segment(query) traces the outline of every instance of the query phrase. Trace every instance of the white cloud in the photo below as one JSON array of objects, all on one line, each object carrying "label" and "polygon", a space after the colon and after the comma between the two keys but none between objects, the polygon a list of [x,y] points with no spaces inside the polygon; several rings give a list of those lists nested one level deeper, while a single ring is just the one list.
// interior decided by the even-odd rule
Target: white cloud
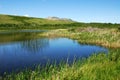
[{"label": "white cloud", "polygon": [[29,15],[27,14],[23,15],[26,17],[29,17]]},{"label": "white cloud", "polygon": [[18,15],[16,14],[12,14],[16,16]]}]

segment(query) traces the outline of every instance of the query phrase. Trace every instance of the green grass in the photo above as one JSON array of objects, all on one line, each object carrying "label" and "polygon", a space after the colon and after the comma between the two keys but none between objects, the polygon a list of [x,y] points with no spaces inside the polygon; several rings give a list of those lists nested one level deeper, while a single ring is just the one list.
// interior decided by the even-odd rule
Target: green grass
[{"label": "green grass", "polygon": [[57,66],[56,64],[51,65],[47,65],[47,66],[43,68],[39,66],[37,66],[35,70],[27,69],[18,73],[13,73],[9,75],[3,75],[5,76],[0,78],[3,80],[119,80],[120,78],[119,73],[120,75],[120,50],[116,50],[115,52],[111,50],[108,54],[109,55],[107,55],[103,53],[96,55],[95,54],[90,57],[86,59],[80,60],[75,60],[72,65],[70,65],[67,63],[62,63]]}]

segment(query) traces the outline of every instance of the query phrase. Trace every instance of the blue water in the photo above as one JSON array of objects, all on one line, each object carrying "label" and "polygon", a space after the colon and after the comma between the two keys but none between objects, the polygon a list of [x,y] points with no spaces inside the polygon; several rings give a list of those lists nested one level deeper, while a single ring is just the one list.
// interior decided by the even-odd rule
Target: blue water
[{"label": "blue water", "polygon": [[55,61],[59,63],[61,60],[65,60],[65,62],[68,58],[69,62],[71,62],[75,59],[74,58],[78,59],[79,58],[86,58],[93,54],[93,53],[97,53],[96,54],[101,52],[108,53],[108,49],[106,49],[106,48],[94,45],[90,45],[80,44],[76,41],[66,38],[56,38],[52,39],[48,38],[38,38],[40,39],[35,39],[19,41],[10,42],[4,43],[0,43],[0,74],[3,74],[5,72],[9,72],[18,70],[23,69],[27,67],[33,67],[33,65],[40,65],[38,64],[45,65],[48,61],[49,60],[51,62]]}]

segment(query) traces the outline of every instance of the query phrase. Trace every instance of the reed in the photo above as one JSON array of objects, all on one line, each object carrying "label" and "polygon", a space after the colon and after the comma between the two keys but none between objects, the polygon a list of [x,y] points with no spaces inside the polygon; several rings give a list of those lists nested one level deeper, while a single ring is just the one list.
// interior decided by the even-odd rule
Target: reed
[{"label": "reed", "polygon": [[61,29],[53,30],[48,32],[42,33],[44,34],[39,34],[39,36],[54,37],[66,37],[76,40],[81,43],[92,44],[100,45],[105,47],[112,48],[120,48],[120,37],[119,39],[120,35],[120,31],[117,30],[119,29],[114,28],[110,29],[106,28],[105,29],[97,28],[93,28],[87,27],[89,28],[80,28],[73,31],[72,31],[68,29]]},{"label": "reed", "polygon": [[86,59],[79,60],[75,60],[72,65],[70,65],[66,62],[67,63],[63,62],[62,61],[59,65],[53,64],[49,64],[49,63],[44,67],[36,66],[35,70],[27,69],[18,73],[12,73],[8,75],[5,75],[0,78],[2,80],[119,80],[120,78],[119,73],[120,75],[120,51],[118,48],[117,50],[113,51],[115,50],[109,50],[111,51],[107,55],[103,53],[97,54],[99,55],[95,54],[94,54],[90,57]]}]

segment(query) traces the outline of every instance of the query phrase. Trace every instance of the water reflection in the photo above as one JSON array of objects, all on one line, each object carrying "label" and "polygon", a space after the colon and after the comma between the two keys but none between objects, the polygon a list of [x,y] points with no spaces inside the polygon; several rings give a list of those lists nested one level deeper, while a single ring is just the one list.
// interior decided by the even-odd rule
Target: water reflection
[{"label": "water reflection", "polygon": [[51,63],[55,61],[58,63],[62,60],[68,61],[70,64],[74,59],[76,55],[76,59],[86,57],[88,57],[94,53],[98,54],[96,53],[102,52],[106,53],[109,51],[106,48],[98,46],[92,45],[79,44],[79,43],[73,40],[66,38],[57,38],[53,39],[45,38],[35,38],[36,33],[27,33],[23,34],[19,34],[5,35],[0,36],[2,37],[2,40],[0,40],[0,74],[3,74],[5,72],[9,72],[18,70],[23,69],[26,67],[32,67],[33,65],[37,65],[42,64],[40,65],[45,65],[48,61],[49,59],[50,63]]},{"label": "water reflection", "polygon": [[10,42],[20,41],[33,39],[37,38],[37,34],[42,33],[44,31],[38,32],[28,32],[22,31],[24,32],[15,31],[17,32],[0,32],[0,44],[5,43],[10,43],[8,42],[12,43]]},{"label": "water reflection", "polygon": [[42,39],[37,39],[31,40],[33,39],[29,40],[28,40],[21,42],[21,47],[31,53],[38,53],[39,51],[42,52],[44,48],[48,47],[49,45],[49,39],[48,38],[44,38]]}]

